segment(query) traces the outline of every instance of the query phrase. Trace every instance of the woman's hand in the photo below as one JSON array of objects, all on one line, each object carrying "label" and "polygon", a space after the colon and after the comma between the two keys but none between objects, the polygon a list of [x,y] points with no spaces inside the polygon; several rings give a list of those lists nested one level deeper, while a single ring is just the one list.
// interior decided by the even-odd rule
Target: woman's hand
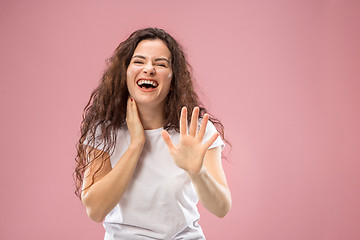
[{"label": "woman's hand", "polygon": [[146,140],[144,130],[142,124],[138,115],[137,107],[135,101],[130,97],[129,96],[127,103],[126,121],[127,123],[129,133],[131,138],[131,143],[129,144],[139,144],[143,146]]},{"label": "woman's hand", "polygon": [[187,108],[183,107],[181,112],[180,123],[180,143],[176,146],[174,145],[167,131],[163,130],[162,132],[162,136],[165,142],[169,149],[171,155],[176,165],[181,168],[185,170],[189,175],[195,176],[199,174],[203,167],[204,157],[208,149],[214,142],[219,135],[219,133],[215,133],[210,139],[203,144],[202,142],[205,134],[206,128],[207,123],[209,118],[208,113],[204,115],[201,125],[197,132],[198,124],[199,108],[195,107],[193,111],[190,126],[189,132],[188,134],[187,119]]}]

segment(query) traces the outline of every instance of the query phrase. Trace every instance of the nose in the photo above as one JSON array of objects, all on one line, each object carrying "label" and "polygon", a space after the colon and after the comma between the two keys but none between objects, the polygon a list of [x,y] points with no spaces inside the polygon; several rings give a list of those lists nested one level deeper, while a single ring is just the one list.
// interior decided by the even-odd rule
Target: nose
[{"label": "nose", "polygon": [[153,65],[152,64],[148,64],[146,65],[145,65],[143,70],[144,72],[145,73],[150,75],[151,76],[155,75],[155,69]]}]

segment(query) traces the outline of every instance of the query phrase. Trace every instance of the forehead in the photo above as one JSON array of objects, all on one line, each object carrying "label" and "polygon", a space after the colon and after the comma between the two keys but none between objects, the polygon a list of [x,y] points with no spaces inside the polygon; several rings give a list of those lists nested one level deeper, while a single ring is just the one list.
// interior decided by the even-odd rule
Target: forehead
[{"label": "forehead", "polygon": [[169,59],[171,58],[171,52],[163,41],[159,39],[148,39],[140,42],[137,46],[133,54],[133,56],[135,55],[139,55],[143,56],[147,58],[152,58],[165,57]]}]

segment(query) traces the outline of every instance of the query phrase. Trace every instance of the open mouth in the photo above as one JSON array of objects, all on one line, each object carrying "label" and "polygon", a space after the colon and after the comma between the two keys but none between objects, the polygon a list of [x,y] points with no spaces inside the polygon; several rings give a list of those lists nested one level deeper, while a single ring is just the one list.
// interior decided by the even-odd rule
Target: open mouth
[{"label": "open mouth", "polygon": [[154,89],[158,87],[158,83],[156,81],[152,80],[145,80],[141,79],[137,81],[137,85],[141,88],[151,89],[152,88]]}]

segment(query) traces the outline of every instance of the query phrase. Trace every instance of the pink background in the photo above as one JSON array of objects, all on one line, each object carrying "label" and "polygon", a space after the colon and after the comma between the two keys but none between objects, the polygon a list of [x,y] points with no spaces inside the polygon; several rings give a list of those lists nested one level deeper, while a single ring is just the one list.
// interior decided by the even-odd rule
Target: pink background
[{"label": "pink background", "polygon": [[231,212],[223,219],[218,219],[208,213],[200,206],[202,217],[200,222],[208,239],[285,240],[351,240],[360,239],[360,46],[360,1],[305,0],[179,1],[20,1],[2,0],[0,4],[0,76],[1,136],[0,213],[0,239],[102,239],[104,232],[101,224],[94,223],[87,217],[84,209],[74,194],[73,172],[75,152],[82,112],[105,67],[105,60],[122,40],[138,28],[153,26],[164,28],[183,44],[206,103],[211,112],[222,120],[226,128],[226,135],[233,144],[230,161],[223,163],[232,192],[233,204]]}]

